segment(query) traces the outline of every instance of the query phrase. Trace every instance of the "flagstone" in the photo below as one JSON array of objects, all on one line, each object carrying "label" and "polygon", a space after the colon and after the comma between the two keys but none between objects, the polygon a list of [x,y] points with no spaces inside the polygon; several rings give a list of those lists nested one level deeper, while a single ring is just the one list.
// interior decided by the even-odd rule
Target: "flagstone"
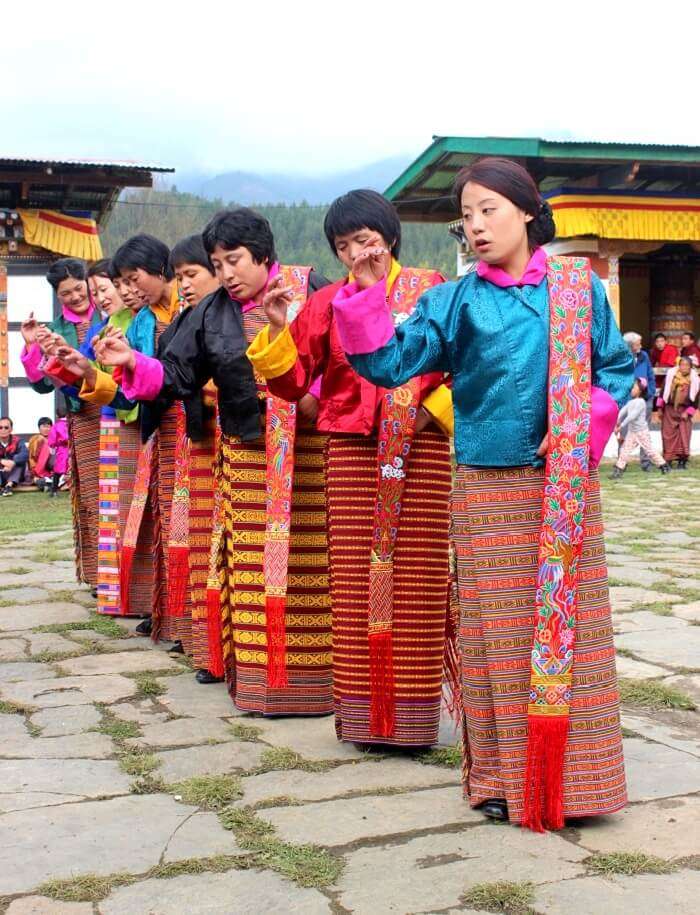
[{"label": "flagstone", "polygon": [[591,818],[583,822],[579,831],[579,845],[593,852],[613,853],[639,851],[666,859],[700,855],[700,796],[665,799],[644,804],[631,805],[614,816]]},{"label": "flagstone", "polygon": [[23,640],[19,638],[0,638],[0,662],[26,660],[26,653],[27,643]]},{"label": "flagstone", "polygon": [[54,633],[37,633],[25,632],[29,653],[32,657],[46,652],[57,653],[66,653],[79,651],[80,649],[78,645],[70,639],[62,635]]},{"label": "flagstone", "polygon": [[[655,602],[682,603],[683,599],[677,595],[671,595],[641,587],[624,585],[624,586],[610,586],[610,598],[613,611],[623,612]],[[638,611],[642,613],[651,611]],[[610,573],[612,578],[612,570]]]},{"label": "flagstone", "polygon": [[41,602],[33,604],[15,605],[11,607],[0,608],[0,631],[25,630],[44,625],[59,623],[78,622],[89,619],[89,614],[85,607],[74,603],[60,602],[42,604]]},{"label": "flagstone", "polygon": [[12,902],[7,910],[7,915],[86,915],[93,912],[92,904],[88,902],[78,903],[70,903],[62,902],[43,896],[33,895],[16,899]]},{"label": "flagstone", "polygon": [[254,719],[251,723],[262,731],[261,739],[277,746],[289,747],[309,759],[334,760],[360,759],[366,757],[366,753],[355,744],[337,741],[332,717],[315,717],[302,720],[292,718],[272,719]]},{"label": "flagstone", "polygon": [[700,791],[700,759],[694,756],[658,743],[653,743],[640,739],[624,739],[625,764],[628,784],[628,795],[631,802],[652,800],[684,795]]},{"label": "flagstone", "polygon": [[661,667],[632,659],[618,654],[616,657],[616,665],[618,677],[637,679],[649,679],[662,677],[669,672]]},{"label": "flagstone", "polygon": [[204,744],[210,741],[234,741],[235,737],[227,723],[218,718],[202,718],[184,718],[165,722],[146,725],[142,726],[142,737],[134,738],[125,741],[130,746],[167,747],[180,747]]},{"label": "flagstone", "polygon": [[[0,593],[0,598],[4,601],[13,601],[19,604],[27,603],[49,599],[49,593],[46,589],[37,587],[17,586],[10,589],[3,589]],[[13,561],[13,565],[17,566],[17,561]],[[4,574],[2,578],[4,585]]]},{"label": "flagstone", "polygon": [[[169,709],[173,714],[191,717],[197,716],[204,717],[224,717],[241,716],[245,714],[234,706],[225,684],[221,683],[203,685],[194,680],[194,674],[162,680],[162,684],[166,687],[167,692],[159,698],[160,703]],[[308,718],[303,724],[308,724]]]},{"label": "flagstone", "polygon": [[93,732],[67,736],[47,737],[10,737],[0,741],[0,758],[11,759],[72,759],[81,758],[106,759],[114,753],[112,742],[106,735]]},{"label": "flagstone", "polygon": [[23,760],[0,760],[0,792],[14,794],[58,794],[77,798],[111,796],[127,793],[130,789],[130,777],[121,771],[116,760],[90,760],[76,759],[67,764],[59,759],[25,759]]},{"label": "flagstone", "polygon": [[41,807],[57,806],[69,803],[76,803],[86,800],[87,797],[79,795],[71,795],[43,792],[0,792],[0,814]]},{"label": "flagstone", "polygon": [[645,623],[639,630],[624,632],[616,638],[617,647],[630,651],[642,660],[667,667],[700,668],[700,627],[692,626],[685,621],[670,617],[656,616],[660,623],[647,628]]},{"label": "flagstone", "polygon": [[30,720],[32,724],[42,729],[41,737],[56,737],[79,733],[90,729],[99,724],[101,717],[100,711],[91,705],[81,705],[47,709],[37,712],[31,716]]},{"label": "flagstone", "polygon": [[73,705],[91,704],[95,702],[107,704],[133,696],[137,688],[135,680],[117,675],[69,677],[59,677],[54,680],[48,681],[13,683],[0,685],[0,696],[7,700],[40,708],[46,708]]},{"label": "flagstone", "polygon": [[[695,712],[669,712],[662,718],[655,719],[649,715],[622,713],[622,724],[642,737],[700,758],[700,723]],[[669,721],[671,716],[677,720]]]},{"label": "flagstone", "polygon": [[420,829],[429,829],[483,822],[482,814],[472,810],[462,798],[459,789],[453,786],[388,796],[371,796],[306,804],[303,817],[295,807],[280,807],[261,810],[258,815],[275,826],[280,837],[287,841],[297,843],[316,843],[327,847],[341,846],[358,841],[398,835]]},{"label": "flagstone", "polygon": [[[700,601],[694,601],[689,603],[685,603],[681,605],[677,605],[673,607],[673,615],[679,618],[692,622],[700,622]],[[700,668],[700,655],[698,658],[698,665]]]},{"label": "flagstone", "polygon": [[2,739],[28,736],[28,732],[23,715],[17,714],[0,714],[0,733]]},{"label": "flagstone", "polygon": [[545,885],[537,888],[533,910],[544,915],[558,915],[569,912],[579,915],[630,915],[634,913],[657,913],[661,915],[686,915],[695,909],[700,891],[700,872],[684,870],[677,873],[662,875],[643,874],[632,877],[616,876],[611,878],[587,877]]},{"label": "flagstone", "polygon": [[634,586],[643,586],[646,588],[652,588],[655,584],[671,582],[671,577],[655,570],[649,569],[648,562],[645,568],[641,565],[637,566],[625,565],[610,565],[608,568],[608,574],[610,578],[621,580],[629,583]]},{"label": "flagstone", "polygon": [[166,782],[170,783],[200,775],[215,775],[233,773],[240,770],[248,770],[260,764],[262,754],[266,748],[262,744],[236,741],[212,746],[203,745],[193,749],[188,747],[183,749],[164,751],[158,754],[161,761],[158,773]]},{"label": "flagstone", "polygon": [[201,812],[193,815],[183,822],[170,838],[163,854],[164,863],[191,858],[204,858],[219,855],[228,855],[243,854],[244,852],[236,842],[232,832],[224,829],[215,813]]},{"label": "flagstone", "polygon": [[7,663],[0,665],[0,683],[6,683],[22,681],[42,680],[54,678],[57,676],[55,671],[45,664],[25,661],[26,662]]},{"label": "flagstone", "polygon": [[664,685],[678,689],[691,697],[700,709],[700,674],[686,674],[684,675],[676,675],[665,678],[663,682]]},{"label": "flagstone", "polygon": [[327,915],[335,911],[330,901],[317,890],[299,887],[269,871],[233,870],[223,874],[186,875],[167,880],[150,879],[116,889],[100,906],[100,915],[133,915],[137,913],[152,913],[156,915],[180,915],[184,912],[200,915],[255,915]]},{"label": "flagstone", "polygon": [[88,655],[60,662],[62,668],[70,675],[118,674],[136,673],[154,670],[182,671],[182,666],[165,654],[158,652],[130,652],[102,653],[95,655]]}]

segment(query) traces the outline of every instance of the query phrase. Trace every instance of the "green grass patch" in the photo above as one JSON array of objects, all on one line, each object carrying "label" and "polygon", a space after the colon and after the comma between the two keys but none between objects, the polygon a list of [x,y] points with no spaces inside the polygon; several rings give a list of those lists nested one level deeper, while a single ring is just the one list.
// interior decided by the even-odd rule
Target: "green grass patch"
[{"label": "green grass patch", "polygon": [[48,563],[56,561],[72,561],[75,557],[74,552],[65,547],[51,542],[48,542],[35,548],[31,556],[32,561],[36,563]]},{"label": "green grass patch", "polygon": [[462,761],[462,756],[460,748],[456,746],[450,747],[437,747],[420,754],[416,757],[417,761],[423,764],[441,766],[447,768],[455,768],[460,766]]},{"label": "green grass patch", "polygon": [[103,719],[100,724],[91,730],[104,734],[116,741],[119,742],[132,738],[137,738],[141,736],[141,729],[137,722],[122,720],[110,714],[103,714]]},{"label": "green grass patch", "polygon": [[683,588],[664,582],[654,584],[653,589],[659,592],[677,596],[688,602],[692,602],[700,600],[700,590],[689,588]]},{"label": "green grass patch", "polygon": [[83,621],[51,624],[35,627],[32,631],[36,632],[59,633],[65,633],[77,630],[92,630],[111,638],[122,638],[129,635],[128,630],[110,617],[95,612],[91,612],[88,619]]},{"label": "green grass patch", "polygon": [[137,685],[136,698],[140,699],[145,698],[151,698],[160,696],[167,692],[166,687],[160,682],[158,678],[150,673],[142,673],[137,675],[133,678]]},{"label": "green grass patch", "polygon": [[247,725],[239,723],[234,723],[230,725],[230,731],[238,740],[248,742],[258,742],[260,735],[264,732],[259,728],[251,725]]},{"label": "green grass patch", "polygon": [[45,649],[32,656],[32,661],[49,664],[86,655],[90,653],[84,648],[75,647],[75,649],[62,651],[56,650]]},{"label": "green grass patch", "polygon": [[224,774],[220,775],[198,776],[169,785],[167,790],[172,794],[176,794],[181,802],[208,810],[219,811],[242,796],[241,780],[236,776]]},{"label": "green grass patch", "polygon": [[5,700],[0,700],[0,714],[29,714],[35,712],[34,708],[23,704]]},{"label": "green grass patch", "polygon": [[142,778],[152,773],[161,765],[161,761],[154,753],[138,748],[125,749],[120,755],[119,760],[119,766],[126,774]]},{"label": "green grass patch", "polygon": [[673,862],[641,852],[614,852],[610,853],[596,853],[587,858],[583,862],[589,870],[596,874],[607,877],[618,875],[633,876],[643,874],[669,874],[677,868]]},{"label": "green grass patch", "polygon": [[249,866],[246,858],[241,856],[225,855],[218,855],[213,857],[203,858],[192,858],[179,861],[161,864],[156,866],[148,872],[148,878],[169,879],[184,875],[199,874],[208,872],[217,873],[223,873],[233,869]]},{"label": "green grass patch", "polygon": [[46,494],[38,492],[15,493],[13,498],[4,500],[2,514],[2,533],[6,535],[17,535],[70,528],[72,521],[70,499],[69,494],[62,494],[57,498],[51,498]]},{"label": "green grass patch", "polygon": [[150,774],[146,774],[132,782],[130,788],[132,794],[141,795],[160,793],[166,793],[168,789],[167,785],[161,777]]},{"label": "green grass patch", "polygon": [[58,901],[69,902],[95,902],[104,900],[114,888],[131,884],[136,881],[137,877],[124,873],[119,873],[106,876],[90,874],[64,879],[55,879],[44,882],[37,889],[38,894]]},{"label": "green grass patch", "polygon": [[260,765],[254,771],[258,774],[271,771],[298,770],[310,772],[323,772],[335,767],[332,762],[320,760],[307,760],[302,755],[288,747],[275,747],[267,750],[262,754]]},{"label": "green grass patch", "polygon": [[651,709],[670,709],[694,711],[698,707],[689,695],[673,687],[668,686],[656,680],[638,680],[620,677],[619,684],[621,702]]},{"label": "green grass patch", "polygon": [[629,587],[630,583],[621,579],[613,577],[608,577],[608,583],[609,587]]},{"label": "green grass patch", "polygon": [[532,911],[531,904],[534,900],[534,885],[530,882],[516,882],[501,881],[497,882],[477,884],[459,898],[464,905],[479,910],[496,913],[507,913],[507,915],[529,915]]},{"label": "green grass patch", "polygon": [[282,807],[303,806],[303,801],[288,795],[281,795],[258,801],[250,808],[256,811],[273,808]]},{"label": "green grass patch", "polygon": [[273,826],[259,819],[252,808],[228,808],[220,812],[219,817],[224,828],[232,830],[239,845],[252,853],[248,861],[250,866],[270,869],[287,877],[303,887],[327,887],[336,883],[343,870],[343,861],[324,849],[313,845],[296,845],[286,843],[275,837]]},{"label": "green grass patch", "polygon": [[16,566],[7,569],[6,574],[21,575],[29,574],[32,570],[30,568],[22,566]]}]

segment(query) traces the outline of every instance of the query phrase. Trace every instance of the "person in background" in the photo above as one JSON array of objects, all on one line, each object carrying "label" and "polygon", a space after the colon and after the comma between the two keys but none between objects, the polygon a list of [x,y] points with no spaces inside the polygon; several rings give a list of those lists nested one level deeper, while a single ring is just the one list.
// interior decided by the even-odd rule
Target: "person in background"
[{"label": "person in background", "polygon": [[650,353],[650,359],[653,367],[664,367],[669,368],[674,367],[679,354],[676,347],[667,342],[666,336],[662,333],[657,333],[654,338],[653,346]]},{"label": "person in background", "polygon": [[52,454],[52,463],[51,467],[52,479],[50,494],[51,498],[57,496],[61,477],[65,476],[68,470],[70,457],[69,452],[69,435],[67,417],[59,416],[49,432],[47,442]]},{"label": "person in background", "polygon": [[13,434],[13,422],[8,416],[2,416],[0,420],[0,484],[2,488],[1,496],[11,496],[15,485],[22,480],[28,459],[28,450],[25,443],[17,436]]},{"label": "person in background", "polygon": [[681,356],[677,367],[673,368],[667,373],[662,397],[657,401],[657,406],[662,412],[662,436],[664,459],[670,463],[676,459],[678,470],[686,470],[690,452],[693,416],[697,408],[700,391],[700,377],[687,356]]},{"label": "person in background", "polygon": [[28,443],[28,457],[27,470],[25,476],[27,482],[35,484],[41,492],[51,482],[37,473],[37,467],[42,457],[42,453],[44,449],[48,448],[47,439],[54,421],[49,417],[41,417],[38,421],[38,432],[31,436]]},{"label": "person in background", "polygon": [[[650,358],[646,351],[642,349],[642,338],[640,334],[631,331],[624,334],[623,338],[630,349],[634,362],[634,374],[639,383],[641,396],[645,406],[647,431],[652,414],[656,395],[656,380]],[[649,471],[653,463],[648,452],[644,447],[640,446],[640,464],[643,471]]]},{"label": "person in background", "polygon": [[697,344],[696,335],[692,332],[686,332],[682,334],[682,346],[680,355],[689,357],[695,369],[700,368],[700,348]]},{"label": "person in background", "polygon": [[635,447],[639,446],[640,450],[644,450],[650,461],[664,474],[668,473],[671,468],[662,455],[656,452],[651,441],[649,429],[647,422],[644,389],[636,377],[631,392],[632,399],[620,409],[616,432],[621,445],[621,449],[612,473],[611,478],[616,480],[621,478],[625,470],[630,457]]}]

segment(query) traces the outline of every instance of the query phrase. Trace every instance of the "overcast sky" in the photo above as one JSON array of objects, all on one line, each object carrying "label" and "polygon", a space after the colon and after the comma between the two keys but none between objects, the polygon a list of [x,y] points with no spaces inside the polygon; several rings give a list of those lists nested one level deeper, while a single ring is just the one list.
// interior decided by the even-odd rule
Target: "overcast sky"
[{"label": "overcast sky", "polygon": [[664,0],[653,5],[621,0],[581,2],[488,2],[305,0],[194,0],[169,4],[138,0],[3,1],[0,155],[122,159],[209,172],[230,170],[332,172],[396,155],[419,155],[434,135],[488,135],[674,143],[700,145],[698,54],[699,16],[692,3]]}]

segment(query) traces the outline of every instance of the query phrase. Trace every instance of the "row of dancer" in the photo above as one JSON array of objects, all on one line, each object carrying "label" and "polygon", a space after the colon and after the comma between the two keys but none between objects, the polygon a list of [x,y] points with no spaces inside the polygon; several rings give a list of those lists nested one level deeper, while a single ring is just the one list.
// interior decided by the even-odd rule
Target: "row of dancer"
[{"label": "row of dancer", "polygon": [[[444,682],[457,687],[464,738],[464,785],[472,806],[533,828],[559,828],[567,817],[614,812],[625,804],[625,781],[596,463],[632,385],[632,364],[599,282],[584,259],[547,258],[542,247],[555,235],[552,215],[529,174],[512,161],[487,159],[459,173],[455,189],[467,236],[480,261],[475,271],[457,283],[445,283],[437,272],[400,265],[401,224],[392,205],[373,191],[352,191],[332,203],[324,223],[329,244],[349,274],[330,284],[309,267],[279,265],[269,224],[249,209],[225,210],[184,245],[201,252],[183,259],[152,238],[137,236],[117,251],[107,271],[115,287],[133,296],[127,328],[111,319],[99,330],[84,315],[83,352],[64,336],[26,323],[27,367],[61,378],[89,409],[122,411],[108,438],[111,467],[119,467],[119,500],[129,487],[113,449],[137,406],[139,439],[128,512],[120,507],[117,561],[121,607],[132,610],[140,555],[153,590],[152,635],[188,642],[203,622],[210,661],[218,638],[228,688],[238,708],[265,714],[335,714],[338,739],[415,746],[436,741]],[[195,511],[195,454],[206,439],[212,459],[211,500],[202,499],[212,542],[198,550],[198,532],[207,528]],[[457,469],[453,493],[449,440],[454,414]],[[195,272],[213,284],[201,296],[190,291]],[[213,381],[218,421],[201,400]],[[450,591],[449,516],[457,571]],[[179,289],[189,305],[179,309]]]}]

